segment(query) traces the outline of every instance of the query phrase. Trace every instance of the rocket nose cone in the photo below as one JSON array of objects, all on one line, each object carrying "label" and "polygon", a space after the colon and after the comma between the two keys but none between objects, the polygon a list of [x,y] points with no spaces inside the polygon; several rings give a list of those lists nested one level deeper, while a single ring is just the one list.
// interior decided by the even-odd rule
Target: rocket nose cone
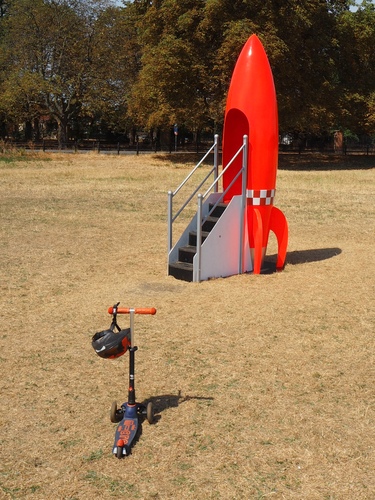
[{"label": "rocket nose cone", "polygon": [[243,50],[244,55],[249,58],[253,57],[257,54],[267,57],[263,45],[257,35],[253,34],[249,38],[244,47]]},{"label": "rocket nose cone", "polygon": [[248,39],[241,51],[234,68],[228,92],[226,110],[227,113],[233,107],[243,110],[248,117],[250,108],[258,106],[266,110],[270,108],[270,104],[276,102],[276,95],[271,67],[265,50],[260,40],[254,33]]},{"label": "rocket nose cone", "polygon": [[[248,190],[270,190],[275,188],[278,152],[278,119],[276,94],[272,72],[269,61],[264,48],[259,38],[254,33],[246,42],[239,56],[234,69],[228,93],[224,122],[223,143],[223,165],[227,165],[242,145],[243,135],[247,135],[249,140],[248,155]],[[241,167],[241,160],[239,156],[232,170],[228,170],[222,179],[225,190]],[[233,195],[241,192],[240,182],[234,188],[230,188],[228,199]]]},{"label": "rocket nose cone", "polygon": [[255,35],[251,35],[243,47],[240,53],[239,58],[239,60],[241,56],[244,57],[248,58],[252,56],[253,52],[253,44],[256,43],[255,38],[257,38],[257,36]]},{"label": "rocket nose cone", "polygon": [[261,44],[260,40],[256,34],[254,34],[250,36],[247,42],[248,45],[250,46],[254,46],[256,44]]}]

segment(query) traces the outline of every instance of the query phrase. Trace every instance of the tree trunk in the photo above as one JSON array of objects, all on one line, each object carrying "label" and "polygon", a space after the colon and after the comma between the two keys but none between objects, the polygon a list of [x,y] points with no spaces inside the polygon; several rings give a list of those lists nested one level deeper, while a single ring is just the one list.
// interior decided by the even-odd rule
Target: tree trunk
[{"label": "tree trunk", "polygon": [[33,140],[35,141],[39,141],[41,137],[40,134],[40,123],[38,118],[35,118],[33,122]]},{"label": "tree trunk", "polygon": [[67,144],[68,136],[68,127],[67,120],[63,119],[59,119],[57,120],[58,126],[58,145],[59,149],[65,149]]},{"label": "tree trunk", "polygon": [[30,120],[27,120],[25,123],[24,133],[24,137],[26,141],[31,141],[32,139],[32,124]]}]

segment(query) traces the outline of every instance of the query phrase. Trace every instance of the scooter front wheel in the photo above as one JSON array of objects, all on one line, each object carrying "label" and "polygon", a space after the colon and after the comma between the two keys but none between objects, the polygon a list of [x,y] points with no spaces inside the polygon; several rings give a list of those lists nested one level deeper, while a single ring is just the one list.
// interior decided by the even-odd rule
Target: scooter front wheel
[{"label": "scooter front wheel", "polygon": [[130,451],[128,446],[126,445],[122,446],[117,446],[116,455],[117,458],[120,459],[124,457],[125,456],[129,455],[129,453]]},{"label": "scooter front wheel", "polygon": [[150,402],[147,404],[146,413],[146,417],[149,424],[152,424],[154,421],[154,413],[153,404],[154,403]]}]

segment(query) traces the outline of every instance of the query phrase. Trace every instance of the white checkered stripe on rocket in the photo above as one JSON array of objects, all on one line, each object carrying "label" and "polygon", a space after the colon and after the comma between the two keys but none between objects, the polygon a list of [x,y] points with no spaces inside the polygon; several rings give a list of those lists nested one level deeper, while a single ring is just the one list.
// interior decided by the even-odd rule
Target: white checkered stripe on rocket
[{"label": "white checkered stripe on rocket", "polygon": [[274,200],[276,189],[271,189],[273,190],[247,190],[246,193],[247,199],[249,200],[249,204],[255,206],[259,206],[272,205]]}]

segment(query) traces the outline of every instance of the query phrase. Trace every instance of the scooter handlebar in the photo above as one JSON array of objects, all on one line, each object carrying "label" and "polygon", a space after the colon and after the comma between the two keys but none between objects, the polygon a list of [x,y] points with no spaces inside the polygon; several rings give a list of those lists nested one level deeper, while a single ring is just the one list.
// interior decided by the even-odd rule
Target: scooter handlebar
[{"label": "scooter handlebar", "polygon": [[[128,314],[133,310],[135,314],[146,314],[155,315],[156,311],[156,308],[130,308],[118,307],[117,310],[117,314]],[[108,311],[109,314],[113,314],[114,307],[110,307],[109,306]]]}]

